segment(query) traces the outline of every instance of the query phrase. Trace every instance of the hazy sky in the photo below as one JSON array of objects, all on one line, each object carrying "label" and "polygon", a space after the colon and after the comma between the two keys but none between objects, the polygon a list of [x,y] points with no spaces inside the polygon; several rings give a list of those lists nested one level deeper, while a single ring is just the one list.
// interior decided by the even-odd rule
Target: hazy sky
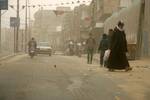
[{"label": "hazy sky", "polygon": [[[74,1],[75,2],[79,0],[77,0],[27,0],[29,1],[31,5],[40,5],[38,4],[43,5],[56,4],[58,4],[70,2]],[[16,4],[16,1],[18,0],[9,0],[9,4]],[[20,0],[20,4],[22,5],[25,4],[25,0]],[[89,0],[80,0],[81,1],[91,1]],[[48,7],[51,8],[55,8],[53,7]],[[74,6],[73,4],[72,7]]]},{"label": "hazy sky", "polygon": [[[58,7],[60,4],[61,6],[61,3],[71,3],[69,4],[65,4],[64,6],[70,6],[71,8],[75,8],[74,7],[79,5],[77,2],[78,0],[28,0],[30,3],[30,5],[34,5],[37,7],[33,8],[31,6],[31,16],[32,20],[34,18],[33,16],[35,12],[39,9],[38,5],[54,5],[52,6],[47,6],[42,8],[44,9],[48,9],[52,10],[56,8],[56,3]],[[7,0],[9,1],[9,5],[13,5],[14,7],[14,9],[13,9],[9,7],[9,9],[6,13],[2,15],[2,27],[9,26],[9,23],[10,17],[15,17],[16,15],[16,4],[17,0]],[[26,4],[25,3],[26,0],[20,0],[20,14],[21,20],[21,24],[24,28],[25,16],[25,9],[22,9],[22,6]],[[85,4],[89,4],[90,3],[88,2],[92,0],[79,0],[81,2],[86,1],[87,3]],[[71,4],[72,2],[76,2],[73,4]],[[2,13],[4,12],[6,11],[2,11]]]}]

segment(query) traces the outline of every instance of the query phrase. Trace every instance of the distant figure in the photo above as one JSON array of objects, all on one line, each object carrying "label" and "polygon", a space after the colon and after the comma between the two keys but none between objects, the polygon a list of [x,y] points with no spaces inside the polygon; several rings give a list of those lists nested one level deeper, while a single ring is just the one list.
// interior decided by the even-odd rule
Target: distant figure
[{"label": "distant figure", "polygon": [[91,32],[89,35],[89,37],[86,42],[87,56],[87,62],[88,64],[92,64],[93,56],[96,43],[94,38],[93,37]]},{"label": "distant figure", "polygon": [[116,26],[112,35],[110,43],[110,48],[109,46],[110,51],[111,51],[108,59],[108,63],[107,67],[109,68],[109,71],[114,71],[115,69],[120,70],[125,69],[127,71],[132,69],[129,67],[129,63],[127,59],[126,54],[128,52],[127,47],[127,42],[125,32],[123,28],[124,28],[124,23],[120,21],[119,21],[117,26]]},{"label": "distant figure", "polygon": [[[108,42],[108,49],[106,50],[105,51],[103,59],[103,63],[104,67],[107,67],[108,60],[110,53],[110,49],[109,49],[111,42],[111,38],[113,34],[113,29],[109,29],[109,32],[107,36]],[[101,57],[101,59],[102,59],[102,58]]]},{"label": "distant figure", "polygon": [[85,54],[86,52],[86,41],[82,42],[82,49],[83,49],[82,53]]},{"label": "distant figure", "polygon": [[82,45],[79,41],[79,43],[77,43],[76,49],[76,53],[78,57],[81,57],[82,53]]},{"label": "distant figure", "polygon": [[69,55],[72,56],[74,55],[74,45],[73,41],[70,41],[69,44]]},{"label": "distant figure", "polygon": [[28,43],[28,50],[30,51],[31,48],[35,48],[36,49],[37,48],[37,44],[36,40],[32,37],[30,41]]},{"label": "distant figure", "polygon": [[106,64],[106,62],[105,64],[103,60],[105,52],[108,48],[109,46],[109,42],[106,34],[103,34],[102,39],[100,42],[100,44],[98,50],[99,52],[100,50],[100,65],[103,66],[104,65],[105,67]]}]

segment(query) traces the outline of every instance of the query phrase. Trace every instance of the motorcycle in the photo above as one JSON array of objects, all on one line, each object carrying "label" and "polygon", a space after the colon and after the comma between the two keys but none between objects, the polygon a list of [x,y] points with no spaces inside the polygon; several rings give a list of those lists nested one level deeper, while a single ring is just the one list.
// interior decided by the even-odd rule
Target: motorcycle
[{"label": "motorcycle", "polygon": [[29,54],[32,59],[35,55],[36,53],[36,51],[34,47],[33,47],[31,47],[29,51]]}]

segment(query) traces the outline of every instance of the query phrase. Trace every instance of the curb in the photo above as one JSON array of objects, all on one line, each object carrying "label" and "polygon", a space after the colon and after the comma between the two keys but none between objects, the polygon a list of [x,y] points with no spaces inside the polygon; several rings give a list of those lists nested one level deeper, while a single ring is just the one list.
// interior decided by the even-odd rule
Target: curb
[{"label": "curb", "polygon": [[17,54],[13,54],[2,57],[0,57],[0,61],[6,60],[16,56],[18,55],[22,55],[24,53],[15,53]]}]

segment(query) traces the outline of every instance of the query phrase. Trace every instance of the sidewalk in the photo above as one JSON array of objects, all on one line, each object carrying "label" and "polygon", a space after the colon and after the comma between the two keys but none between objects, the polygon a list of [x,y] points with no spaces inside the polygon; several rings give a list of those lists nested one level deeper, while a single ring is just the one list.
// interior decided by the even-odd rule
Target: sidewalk
[{"label": "sidewalk", "polygon": [[[97,54],[94,54],[93,60],[97,62],[98,64],[100,62],[99,58],[100,60],[100,54],[96,53]],[[82,55],[82,57],[87,58],[87,54],[83,54],[85,55]]]},{"label": "sidewalk", "polygon": [[2,61],[8,59],[17,55],[24,54],[20,52],[21,53],[0,53],[0,61]]},{"label": "sidewalk", "polygon": [[[131,66],[131,67],[136,68],[149,68],[150,70],[150,57],[148,58],[149,57],[145,58],[141,58],[140,60],[129,60],[129,62]],[[100,55],[99,54],[95,54],[93,59],[97,62],[99,63],[100,59]],[[86,56],[86,55],[85,54],[85,56]]]},{"label": "sidewalk", "polygon": [[[109,72],[107,68],[101,68],[99,69],[103,70],[106,75],[107,76],[111,79],[114,80],[118,80],[119,84],[120,83],[118,87],[122,88],[125,91],[131,95],[132,95],[134,100],[149,100],[150,96],[150,88],[149,90],[150,84],[150,78],[149,80],[150,72],[150,58],[143,58],[139,60],[135,60],[129,61],[130,65],[133,69],[133,70],[128,72],[122,71]],[[94,56],[94,60],[99,64],[99,54],[95,54]]]}]

